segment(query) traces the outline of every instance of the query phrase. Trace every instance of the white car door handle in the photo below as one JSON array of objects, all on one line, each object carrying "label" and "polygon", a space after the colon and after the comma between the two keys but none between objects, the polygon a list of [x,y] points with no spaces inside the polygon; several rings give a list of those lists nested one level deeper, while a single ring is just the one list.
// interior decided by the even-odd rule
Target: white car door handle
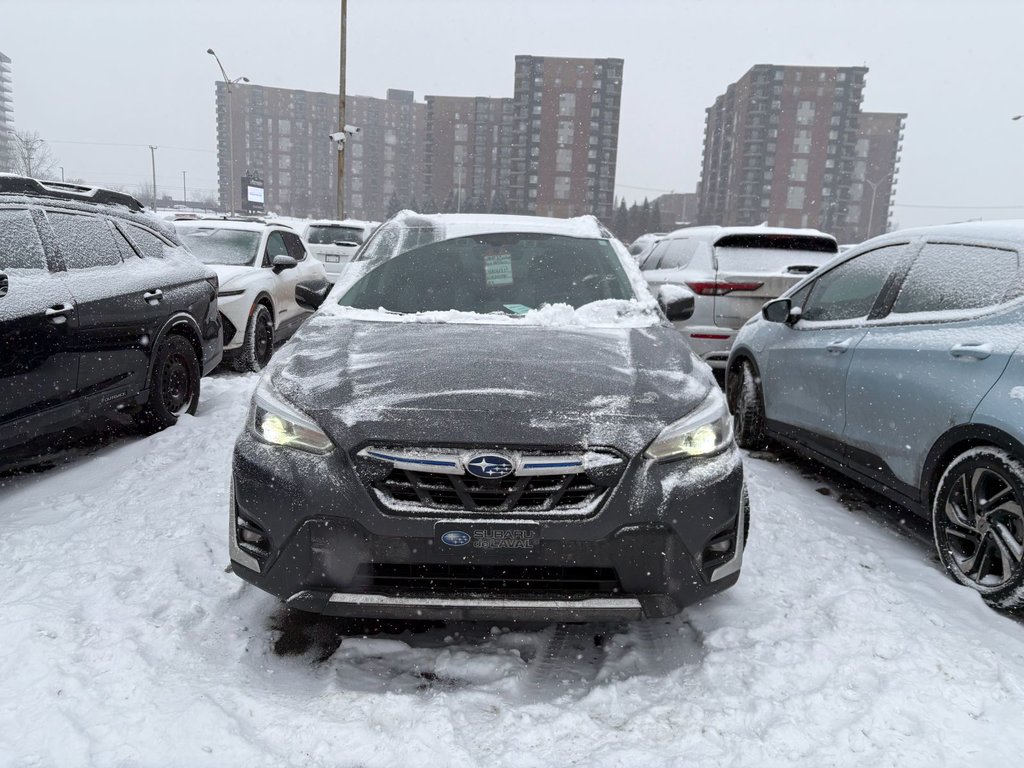
[{"label": "white car door handle", "polygon": [[827,344],[826,349],[831,353],[840,354],[845,353],[849,349],[853,342],[853,338],[852,337],[834,341]]},{"label": "white car door handle", "polygon": [[992,353],[993,349],[991,343],[977,343],[973,344],[958,344],[951,347],[950,352],[951,356],[955,358],[971,358],[980,360],[989,357]]}]

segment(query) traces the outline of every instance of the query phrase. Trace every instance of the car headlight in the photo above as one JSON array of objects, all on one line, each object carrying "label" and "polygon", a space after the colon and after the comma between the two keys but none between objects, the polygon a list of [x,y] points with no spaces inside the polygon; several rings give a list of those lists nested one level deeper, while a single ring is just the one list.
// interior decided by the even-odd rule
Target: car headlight
[{"label": "car headlight", "polygon": [[729,412],[725,397],[716,386],[710,392],[704,403],[685,417],[665,427],[644,452],[647,457],[656,460],[665,460],[710,455],[721,451],[731,444],[733,437],[732,417]]},{"label": "car headlight", "polygon": [[250,416],[250,428],[258,440],[273,445],[284,446],[315,454],[326,454],[333,450],[334,446],[330,439],[313,420],[285,401],[272,390],[266,376],[254,394]]}]

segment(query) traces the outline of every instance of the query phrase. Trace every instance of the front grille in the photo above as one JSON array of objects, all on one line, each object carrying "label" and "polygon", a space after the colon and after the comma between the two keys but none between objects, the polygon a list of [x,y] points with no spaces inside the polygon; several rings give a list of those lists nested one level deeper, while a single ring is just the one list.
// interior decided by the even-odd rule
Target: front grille
[{"label": "front grille", "polygon": [[[489,516],[512,513],[520,517],[585,517],[594,513],[621,476],[626,464],[619,455],[604,449],[564,454],[553,454],[536,451],[507,451],[496,454],[449,448],[413,449],[367,447],[355,455],[356,468],[382,511],[396,514],[444,516]],[[503,463],[508,474],[502,477],[480,477],[479,472]],[[477,462],[486,460],[498,461],[481,470]]]},{"label": "front grille", "polygon": [[501,480],[484,480],[466,476],[414,472],[397,468],[391,470],[387,477],[373,485],[379,500],[392,511],[411,511],[415,508],[427,507],[435,510],[457,512],[578,513],[586,514],[598,505],[608,489],[596,485],[583,474],[552,475],[537,477],[511,477]]},{"label": "front grille", "polygon": [[539,594],[568,596],[621,594],[621,586],[615,568],[584,567],[480,565],[434,563],[415,564],[372,563],[362,565],[356,574],[359,588],[377,593],[399,595],[419,593],[461,595],[474,595],[535,596]]}]

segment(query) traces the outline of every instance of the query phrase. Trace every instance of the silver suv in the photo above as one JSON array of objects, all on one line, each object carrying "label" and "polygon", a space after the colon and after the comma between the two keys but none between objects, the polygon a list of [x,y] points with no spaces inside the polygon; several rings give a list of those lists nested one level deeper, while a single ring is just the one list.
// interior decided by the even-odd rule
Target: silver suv
[{"label": "silver suv", "polygon": [[751,227],[702,226],[682,229],[670,233],[641,255],[640,266],[654,293],[663,285],[672,284],[689,288],[696,295],[694,315],[689,319],[676,324],[696,353],[713,368],[724,368],[737,330],[768,300],[778,296],[836,255],[839,247],[832,236],[811,229],[786,229],[763,226]]},{"label": "silver suv", "polygon": [[726,388],[736,423],[737,442],[744,448],[757,448],[770,438],[791,445],[931,519],[938,556],[954,579],[979,591],[988,603],[1006,608],[1024,605],[1024,267],[1024,221],[967,223],[898,232],[876,238],[848,252],[775,301],[770,302],[739,331],[728,365]]}]

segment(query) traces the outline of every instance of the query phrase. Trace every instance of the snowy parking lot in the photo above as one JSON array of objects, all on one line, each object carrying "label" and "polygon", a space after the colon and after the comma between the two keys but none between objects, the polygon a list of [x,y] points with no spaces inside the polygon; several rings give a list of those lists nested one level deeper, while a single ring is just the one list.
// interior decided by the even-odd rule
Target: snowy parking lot
[{"label": "snowy parking lot", "polygon": [[345,635],[336,621],[288,613],[271,597],[225,572],[229,462],[257,376],[220,374],[205,380],[198,414],[151,438],[128,437],[49,471],[5,478],[0,497],[0,766],[282,766],[681,766],[685,765],[936,766],[970,761],[982,765],[1018,765],[1024,745],[1024,624],[994,611],[942,574],[922,525],[840,500],[843,491],[804,465],[765,454],[745,458],[753,507],[751,540],[738,586],[671,619],[624,626],[502,627],[455,625],[399,634]]}]

